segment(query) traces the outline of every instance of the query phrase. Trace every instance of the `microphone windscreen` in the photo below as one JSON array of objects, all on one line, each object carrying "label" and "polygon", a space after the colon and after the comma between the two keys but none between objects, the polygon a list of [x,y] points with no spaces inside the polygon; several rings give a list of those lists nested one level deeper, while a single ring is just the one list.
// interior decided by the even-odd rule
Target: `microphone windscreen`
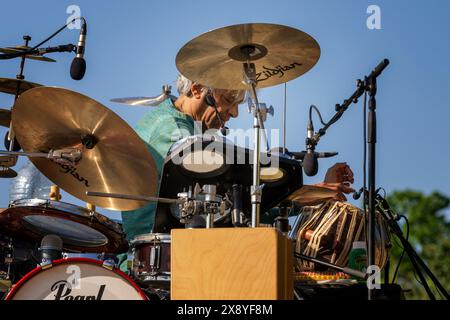
[{"label": "microphone windscreen", "polygon": [[303,160],[303,167],[304,171],[307,176],[313,176],[317,174],[318,170],[318,161],[316,156],[315,153],[306,153]]},{"label": "microphone windscreen", "polygon": [[44,249],[54,250],[61,251],[63,248],[63,243],[62,239],[58,236],[56,235],[51,234],[44,236],[41,241],[41,250]]},{"label": "microphone windscreen", "polygon": [[86,62],[84,58],[75,57],[71,65],[70,72],[72,79],[77,80],[81,80],[84,76],[86,69]]}]

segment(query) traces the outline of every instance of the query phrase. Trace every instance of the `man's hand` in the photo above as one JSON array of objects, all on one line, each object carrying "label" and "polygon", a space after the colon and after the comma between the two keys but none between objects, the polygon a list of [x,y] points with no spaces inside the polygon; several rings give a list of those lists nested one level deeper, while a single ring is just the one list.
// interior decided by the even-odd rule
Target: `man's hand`
[{"label": "man's hand", "polygon": [[353,172],[348,165],[344,162],[345,163],[337,163],[328,169],[328,170],[325,176],[324,182],[327,183],[340,183],[353,184],[354,182],[354,176]]},{"label": "man's hand", "polygon": [[344,194],[348,194],[356,191],[350,186],[354,181],[354,176],[352,171],[349,166],[345,163],[336,163],[335,165],[329,168],[325,176],[324,182],[316,184],[318,186],[330,189],[336,191],[335,200],[341,201],[345,201],[347,200]]}]

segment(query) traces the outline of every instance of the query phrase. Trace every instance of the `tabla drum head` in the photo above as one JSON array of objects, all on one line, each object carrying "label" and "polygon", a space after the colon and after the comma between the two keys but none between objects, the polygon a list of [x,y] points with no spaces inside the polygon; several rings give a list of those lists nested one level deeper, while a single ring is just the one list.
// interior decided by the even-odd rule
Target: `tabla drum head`
[{"label": "tabla drum head", "polygon": [[45,269],[38,267],[29,273],[18,282],[8,294],[5,300],[147,300],[146,296],[136,284],[125,274],[119,270],[106,268],[101,261],[89,259],[77,258],[71,258],[54,261],[52,267]]}]

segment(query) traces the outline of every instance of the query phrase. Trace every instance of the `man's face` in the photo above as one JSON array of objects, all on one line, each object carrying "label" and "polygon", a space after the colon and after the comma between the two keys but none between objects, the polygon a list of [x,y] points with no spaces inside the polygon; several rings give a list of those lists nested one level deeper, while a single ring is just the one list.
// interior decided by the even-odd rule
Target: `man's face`
[{"label": "man's face", "polygon": [[[217,89],[213,89],[213,96],[216,102],[217,109],[220,116],[225,124],[231,117],[235,118],[239,115],[238,106],[243,102],[245,95],[245,91],[231,90]],[[204,102],[206,108],[205,109],[201,119],[207,129],[215,128],[217,129],[221,127],[220,122],[216,115],[214,108],[209,106]],[[206,95],[206,91],[204,94]]]}]

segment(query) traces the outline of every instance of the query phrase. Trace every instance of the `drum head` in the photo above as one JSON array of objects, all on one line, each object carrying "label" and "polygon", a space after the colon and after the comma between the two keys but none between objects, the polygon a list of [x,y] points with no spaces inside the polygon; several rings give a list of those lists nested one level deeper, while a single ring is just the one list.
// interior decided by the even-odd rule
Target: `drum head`
[{"label": "drum head", "polygon": [[8,294],[5,300],[147,300],[147,298],[138,286],[125,274],[119,270],[114,269],[110,270],[102,267],[102,262],[95,260],[78,258],[53,261],[53,267],[44,270],[40,267],[36,268],[19,281]]},{"label": "drum head", "polygon": [[39,242],[43,236],[50,234],[58,235],[63,241],[65,250],[80,252],[98,252],[115,253],[126,252],[128,247],[120,225],[100,214],[95,212],[91,212],[87,209],[66,203],[57,201],[34,199],[25,199],[12,202],[9,208],[0,213],[0,232],[13,237],[18,237],[29,240]]},{"label": "drum head", "polygon": [[[365,241],[365,226],[364,211],[348,203],[333,201],[328,201],[320,205],[313,207],[302,207],[300,227],[297,233],[296,252],[343,267],[347,267],[349,260],[349,255],[354,242],[359,241]],[[385,266],[389,256],[390,242],[388,228],[380,213],[376,211],[375,242],[375,262],[381,269]],[[300,271],[324,271],[322,266],[301,259],[297,259],[297,266]]]}]

